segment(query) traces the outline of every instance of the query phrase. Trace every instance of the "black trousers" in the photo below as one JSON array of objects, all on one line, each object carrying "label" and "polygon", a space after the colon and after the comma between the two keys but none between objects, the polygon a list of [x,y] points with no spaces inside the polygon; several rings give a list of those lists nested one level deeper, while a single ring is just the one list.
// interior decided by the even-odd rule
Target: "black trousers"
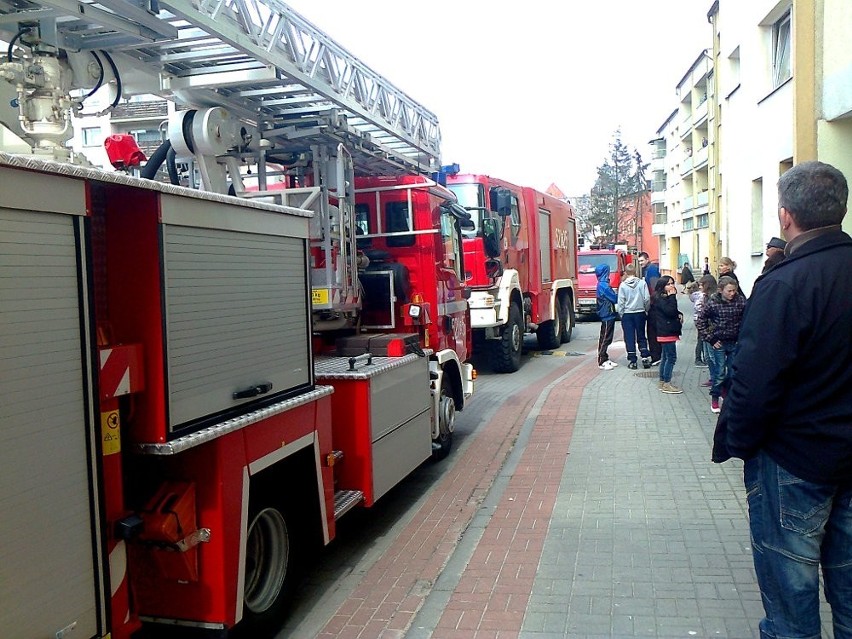
[{"label": "black trousers", "polygon": [[614,333],[615,319],[610,319],[612,320],[601,321],[600,335],[598,349],[598,365],[600,365],[607,361],[609,358],[607,351],[613,340]]}]

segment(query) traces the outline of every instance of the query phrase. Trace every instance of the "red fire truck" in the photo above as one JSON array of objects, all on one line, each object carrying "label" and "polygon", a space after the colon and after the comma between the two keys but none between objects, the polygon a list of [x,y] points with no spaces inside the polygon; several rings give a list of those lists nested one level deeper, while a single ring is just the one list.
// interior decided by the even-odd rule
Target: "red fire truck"
[{"label": "red fire truck", "polygon": [[[128,6],[123,12],[52,10],[43,25],[33,22],[33,7],[0,0],[10,53],[0,70],[18,98],[0,106],[0,120],[32,151],[29,155],[0,154],[0,560],[0,634],[9,638],[131,637],[145,622],[225,633],[235,625],[258,637],[274,628],[305,549],[332,541],[337,520],[353,507],[369,507],[423,461],[449,453],[455,415],[474,392],[461,230],[470,217],[449,191],[422,175],[437,164],[439,134],[435,117],[328,40],[327,36],[279,3],[265,7],[263,22],[247,3],[205,6],[179,0],[161,2],[159,16]],[[147,70],[165,95],[186,106],[169,126],[169,137],[138,175],[76,165],[66,147],[69,105],[104,83],[128,92]],[[113,159],[117,166],[132,167],[141,155],[132,147]],[[358,95],[328,79],[345,67]],[[325,54],[305,61],[299,54],[309,39]],[[161,163],[167,165],[172,183],[153,180]],[[377,93],[395,112],[371,109]]]},{"label": "red fire truck", "polygon": [[541,348],[553,349],[570,340],[575,322],[576,302],[577,251],[576,228],[573,209],[568,203],[528,187],[522,187],[485,175],[450,173],[447,182],[462,206],[472,214],[473,227],[465,233],[464,245],[467,282],[471,288],[470,307],[475,340],[489,349],[493,368],[499,372],[515,372],[520,366],[524,333],[535,333]]},{"label": "red fire truck", "polygon": [[600,264],[606,264],[610,270],[610,286],[617,292],[623,275],[625,266],[632,261],[632,254],[623,249],[617,248],[601,248],[594,244],[589,250],[580,251],[578,257],[579,268],[578,283],[578,293],[579,313],[583,315],[597,315],[597,277],[594,269]]}]

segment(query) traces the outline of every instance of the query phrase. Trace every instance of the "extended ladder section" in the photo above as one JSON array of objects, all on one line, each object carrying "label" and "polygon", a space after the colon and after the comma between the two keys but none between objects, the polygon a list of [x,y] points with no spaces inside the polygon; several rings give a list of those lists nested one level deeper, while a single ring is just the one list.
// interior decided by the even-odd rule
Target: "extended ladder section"
[{"label": "extended ladder section", "polygon": [[24,27],[39,28],[41,40],[68,52],[107,51],[122,69],[123,93],[153,93],[194,109],[219,105],[258,128],[262,137],[273,144],[273,153],[309,153],[312,145],[343,143],[351,153],[357,174],[426,173],[436,170],[440,161],[440,133],[436,116],[371,69],[284,3],[276,0],[150,0],[136,4],[122,0],[0,0],[0,37],[10,43]]}]

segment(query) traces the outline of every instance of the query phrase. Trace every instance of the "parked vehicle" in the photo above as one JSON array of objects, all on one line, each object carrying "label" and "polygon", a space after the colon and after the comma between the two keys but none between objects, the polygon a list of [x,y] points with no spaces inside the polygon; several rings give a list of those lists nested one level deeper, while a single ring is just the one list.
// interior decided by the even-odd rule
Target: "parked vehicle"
[{"label": "parked vehicle", "polygon": [[535,333],[542,348],[553,349],[570,340],[575,322],[576,303],[577,249],[576,225],[572,206],[568,203],[528,187],[521,187],[503,180],[484,175],[452,173],[447,178],[448,187],[457,197],[460,205],[471,212],[473,225],[465,234],[464,246],[467,283],[472,290],[469,302],[475,342],[488,348],[493,368],[499,372],[514,372],[520,367],[524,333]]},{"label": "parked vehicle", "polygon": [[597,305],[596,294],[597,280],[594,269],[600,264],[606,264],[610,270],[610,284],[617,293],[626,264],[631,263],[633,259],[631,254],[622,249],[608,249],[592,248],[594,249],[579,251],[578,256],[578,295],[579,313],[584,316],[597,316]]}]

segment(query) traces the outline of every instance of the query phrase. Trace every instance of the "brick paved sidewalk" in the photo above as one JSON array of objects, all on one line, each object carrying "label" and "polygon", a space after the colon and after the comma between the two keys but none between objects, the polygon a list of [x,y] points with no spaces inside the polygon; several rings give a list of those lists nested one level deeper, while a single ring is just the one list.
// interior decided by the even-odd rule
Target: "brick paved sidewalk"
[{"label": "brick paved sidewalk", "polygon": [[[657,369],[629,371],[617,343],[609,354],[622,365],[612,371],[599,371],[592,355],[570,359],[545,378],[510,395],[472,441],[382,558],[375,564],[318,637],[376,639],[525,639],[653,637],[692,637],[755,638],[762,611],[752,568],[740,463],[714,464],[708,460],[715,416],[710,412],[707,391],[700,386],[707,370],[693,367],[694,327],[687,321],[673,381],[686,389],[682,395],[664,395],[657,391]],[[824,614],[824,636],[831,633]]]}]

